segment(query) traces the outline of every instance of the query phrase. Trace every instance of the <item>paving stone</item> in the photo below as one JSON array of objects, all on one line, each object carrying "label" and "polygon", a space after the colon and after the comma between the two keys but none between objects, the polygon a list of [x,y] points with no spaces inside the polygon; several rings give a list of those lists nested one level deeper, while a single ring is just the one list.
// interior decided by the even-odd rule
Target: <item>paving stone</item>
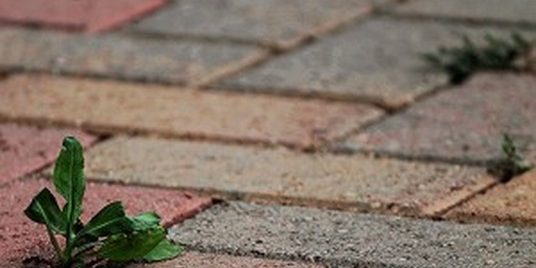
[{"label": "paving stone", "polygon": [[530,24],[536,25],[536,4],[534,0],[513,0],[509,1],[493,0],[451,0],[447,1],[439,0],[417,0],[415,1],[409,1],[409,3],[397,6],[395,13],[407,15],[412,15],[436,17],[446,17],[464,19],[473,21],[477,20],[490,21],[500,21]]},{"label": "paving stone", "polygon": [[227,205],[219,205],[185,222],[170,229],[170,235],[174,241],[202,251],[213,251],[241,255],[250,255],[277,258],[313,260],[336,267],[439,267],[533,267],[536,263],[536,229],[527,229],[482,225],[464,225],[452,223],[410,219],[395,217],[338,212],[307,208],[253,205],[242,203],[231,203]]},{"label": "paving stone", "polygon": [[372,9],[372,2],[365,0],[311,0],[305,5],[298,0],[200,0],[186,0],[177,2],[153,16],[142,21],[133,27],[134,31],[185,36],[197,36],[216,39],[220,38],[253,42],[280,48],[289,48],[303,41],[308,37],[326,31],[354,18],[367,13]]},{"label": "paving stone", "polygon": [[536,172],[533,171],[512,180],[508,183],[499,185],[455,208],[446,214],[447,218],[471,221],[484,221],[494,223],[512,223],[524,225],[536,225],[536,201],[535,197],[536,191]]},{"label": "paving stone", "polygon": [[168,136],[190,136],[238,141],[250,141],[266,143],[280,143],[297,147],[311,147],[350,133],[361,125],[384,114],[380,110],[368,105],[329,102],[314,100],[300,100],[266,96],[258,96],[203,92],[192,90],[172,90],[168,87],[128,84],[113,82],[102,82],[80,79],[55,78],[50,76],[29,76],[23,75],[9,78],[4,84],[0,84],[0,116],[16,119],[25,119],[40,122],[50,122],[79,126],[93,130],[143,132]]},{"label": "paving stone", "polygon": [[188,252],[183,255],[173,260],[161,263],[147,264],[139,264],[128,266],[130,268],[188,268],[192,267],[201,268],[319,268],[324,266],[313,264],[298,262],[283,261],[246,257],[242,257],[226,255],[221,255],[193,252]]},{"label": "paving stone", "polygon": [[[0,206],[0,246],[5,249],[0,254],[0,263],[4,264],[9,263],[13,265],[8,267],[18,267],[24,258],[42,254],[46,257],[52,252],[48,249],[52,247],[48,242],[48,237],[43,226],[34,223],[27,219],[23,211],[33,198],[44,186],[52,190],[54,186],[47,180],[38,178],[26,179],[17,181],[0,188],[0,195],[2,199]],[[192,216],[204,208],[208,207],[211,203],[210,199],[189,193],[170,190],[146,188],[134,186],[113,185],[88,183],[84,200],[84,212],[81,220],[86,221],[109,202],[122,200],[129,215],[137,214],[146,211],[156,211],[162,218],[164,224],[168,226],[179,221]]]},{"label": "paving stone", "polygon": [[536,152],[536,107],[533,103],[535,95],[536,77],[530,74],[520,75],[505,73],[489,73],[477,75],[465,84],[460,86],[445,90],[434,96],[417,103],[405,111],[388,118],[346,141],[342,146],[354,150],[370,150],[392,154],[416,157],[451,159],[462,161],[486,161],[500,156],[502,134],[507,133],[511,134],[519,148],[526,152]]},{"label": "paving stone", "polygon": [[104,0],[58,0],[54,1],[42,0],[2,0],[0,3],[0,21],[15,23],[44,25],[81,30],[87,30],[92,32],[108,30],[119,26],[125,23],[153,10],[165,4],[165,0],[116,0],[112,1]]},{"label": "paving stone", "polygon": [[59,32],[30,30],[13,28],[1,28],[0,33],[0,67],[4,69],[16,69],[99,76],[164,82],[171,83],[195,83],[214,78],[236,69],[257,60],[264,55],[264,51],[260,50],[253,46],[224,43],[189,41],[143,39],[113,34],[96,36],[67,34]]},{"label": "paving stone", "polygon": [[449,46],[461,44],[461,37],[464,33],[477,40],[482,39],[487,32],[500,36],[510,36],[510,31],[486,27],[471,27],[460,24],[444,24],[437,22],[426,22],[411,20],[397,20],[384,17],[379,17],[366,20],[329,38],[323,39],[312,45],[284,56],[275,58],[256,68],[250,69],[228,78],[213,87],[236,89],[247,91],[263,91],[275,93],[306,95],[317,95],[330,98],[367,100],[391,107],[398,107],[412,101],[418,96],[438,86],[446,83],[447,79],[445,75],[432,70],[421,57],[423,53],[435,51],[439,46]]},{"label": "paving stone", "polygon": [[44,129],[10,123],[0,123],[0,185],[32,172],[45,166],[54,161],[60,149],[62,140],[65,136],[72,135],[77,137],[86,148],[91,144],[96,141],[96,137],[78,130],[68,129],[60,129],[50,128]]},{"label": "paving stone", "polygon": [[378,210],[404,214],[421,214],[421,210],[426,208],[464,188],[479,184],[481,179],[487,178],[480,169],[453,165],[416,163],[385,159],[375,159],[362,156],[350,156],[319,154],[305,154],[280,148],[272,149],[214,144],[203,142],[185,142],[155,139],[119,137],[97,145],[87,153],[86,173],[88,177],[100,180],[183,188],[206,192],[227,197],[251,200],[272,201],[360,210]]}]

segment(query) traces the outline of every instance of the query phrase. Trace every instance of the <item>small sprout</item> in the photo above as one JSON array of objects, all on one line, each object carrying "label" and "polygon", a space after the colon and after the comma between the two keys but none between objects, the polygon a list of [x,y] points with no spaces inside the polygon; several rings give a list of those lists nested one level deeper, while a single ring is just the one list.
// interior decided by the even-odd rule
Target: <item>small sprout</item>
[{"label": "small sprout", "polygon": [[[83,172],[84,163],[82,146],[74,137],[68,137],[64,139],[62,148],[55,165],[53,180],[56,191],[65,199],[65,205],[61,209],[51,191],[45,188],[38,193],[24,212],[33,221],[45,225],[49,237],[57,255],[57,267],[64,268],[71,268],[94,267],[106,261],[120,263],[135,261],[155,262],[176,257],[182,252],[182,248],[166,239],[165,229],[160,225],[160,218],[156,213],[148,212],[132,217],[126,215],[121,202],[113,202],[103,208],[85,224],[80,220],[82,209],[82,203],[86,183]],[[65,238],[64,247],[60,244],[55,236],[60,235]]]},{"label": "small sprout", "polygon": [[516,176],[520,175],[528,171],[534,167],[534,165],[528,162],[519,152],[512,139],[508,134],[504,134],[502,142],[502,151],[503,155],[502,158],[493,165],[490,171],[497,176],[503,182],[505,182]]},{"label": "small sprout", "polygon": [[512,33],[510,41],[492,36],[488,34],[484,36],[485,44],[480,47],[468,37],[463,35],[463,44],[458,47],[441,47],[434,53],[425,53],[422,58],[436,68],[448,74],[451,83],[456,84],[460,84],[470,77],[473,73],[483,70],[520,70],[530,68],[530,55],[533,44],[517,33]]}]

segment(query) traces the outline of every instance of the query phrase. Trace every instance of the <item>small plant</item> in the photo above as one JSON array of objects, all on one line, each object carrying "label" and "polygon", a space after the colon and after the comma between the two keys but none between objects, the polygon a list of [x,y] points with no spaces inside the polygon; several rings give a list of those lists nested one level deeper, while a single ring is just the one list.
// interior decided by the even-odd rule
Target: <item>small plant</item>
[{"label": "small plant", "polygon": [[434,53],[427,53],[423,55],[424,59],[432,65],[448,74],[451,83],[456,84],[462,83],[474,73],[481,70],[517,70],[526,68],[530,68],[529,58],[533,44],[518,34],[514,32],[511,36],[511,41],[495,37],[489,34],[485,35],[486,44],[482,46],[478,46],[467,36],[463,36],[463,45],[460,47],[441,47]]},{"label": "small plant", "polygon": [[[50,190],[45,188],[36,195],[24,212],[33,221],[45,225],[48,235],[57,255],[57,266],[63,268],[80,267],[92,267],[107,261],[118,263],[143,260],[149,262],[165,260],[178,256],[181,252],[182,248],[171,243],[166,237],[166,231],[160,224],[160,218],[156,213],[148,212],[132,217],[126,215],[121,202],[113,202],[103,208],[85,224],[79,219],[83,210],[82,203],[86,184],[83,172],[84,161],[83,156],[83,150],[79,142],[74,137],[68,137],[64,139],[61,151],[56,161],[53,176],[53,183],[57,192],[64,198],[65,204],[61,210]],[[64,243],[60,243],[57,239],[57,235],[64,236]]]},{"label": "small plant", "polygon": [[516,176],[520,175],[528,171],[534,167],[531,163],[527,162],[524,158],[519,152],[512,139],[509,135],[505,134],[504,133],[502,143],[502,149],[503,157],[491,168],[491,172],[497,175],[501,181],[505,182]]}]

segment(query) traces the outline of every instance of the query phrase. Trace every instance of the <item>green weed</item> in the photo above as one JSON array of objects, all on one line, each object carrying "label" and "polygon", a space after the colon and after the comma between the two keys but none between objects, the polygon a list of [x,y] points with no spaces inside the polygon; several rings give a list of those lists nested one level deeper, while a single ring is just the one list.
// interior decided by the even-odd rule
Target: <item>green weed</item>
[{"label": "green weed", "polygon": [[[53,182],[56,190],[65,201],[65,205],[61,209],[51,191],[45,188],[38,193],[24,212],[33,221],[45,225],[49,237],[57,255],[57,266],[63,268],[78,268],[95,266],[106,261],[117,262],[144,261],[151,262],[169,259],[177,256],[182,252],[182,248],[166,239],[166,231],[160,224],[160,218],[155,212],[148,212],[132,217],[126,215],[121,202],[113,202],[104,207],[85,224],[80,219],[83,208],[82,203],[86,182],[83,172],[84,162],[82,146],[74,137],[66,137],[64,141],[54,169]],[[63,248],[55,236],[62,236],[66,239]]]},{"label": "green weed", "polygon": [[488,34],[484,36],[485,44],[481,46],[478,45],[467,36],[463,36],[463,44],[458,47],[440,47],[435,53],[424,53],[423,58],[434,67],[448,74],[451,83],[456,84],[461,83],[470,77],[473,73],[483,70],[517,70],[529,68],[529,57],[533,44],[519,34],[513,33],[510,40],[498,38]]},{"label": "green weed", "polygon": [[509,135],[505,134],[504,133],[502,143],[502,152],[503,156],[500,160],[494,163],[490,169],[491,173],[496,175],[500,180],[504,182],[509,180],[514,177],[522,174],[528,171],[534,167],[534,165],[528,162],[519,152],[512,139]]}]

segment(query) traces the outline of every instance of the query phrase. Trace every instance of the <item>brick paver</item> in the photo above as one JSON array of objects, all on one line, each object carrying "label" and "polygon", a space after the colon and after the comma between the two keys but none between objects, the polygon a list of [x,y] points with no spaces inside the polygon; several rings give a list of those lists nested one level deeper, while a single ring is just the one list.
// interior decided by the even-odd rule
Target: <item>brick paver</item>
[{"label": "brick paver", "polygon": [[351,149],[363,149],[415,157],[425,157],[464,160],[481,161],[497,158],[500,154],[502,133],[511,133],[519,148],[525,151],[536,151],[536,107],[533,102],[535,97],[536,77],[530,74],[520,75],[505,73],[490,73],[477,75],[464,85],[446,90],[432,97],[414,105],[407,110],[391,117],[371,127],[364,132],[348,140],[345,146]]},{"label": "brick paver", "polygon": [[108,30],[119,26],[159,7],[165,4],[165,0],[116,0],[112,1],[104,0],[57,0],[53,1],[43,0],[2,0],[0,3],[0,21],[14,23],[43,25],[80,30],[87,30],[92,32]]},{"label": "brick paver", "polygon": [[337,267],[408,267],[417,268],[424,267],[531,267],[536,265],[536,229],[523,229],[482,225],[464,225],[445,222],[436,222],[425,220],[414,220],[394,217],[337,212],[306,208],[250,205],[243,203],[231,203],[227,205],[219,205],[198,215],[194,218],[170,229],[170,234],[173,240],[199,250],[206,251],[226,252],[231,254],[264,256],[274,258],[285,258],[315,260]]},{"label": "brick paver", "polygon": [[68,79],[45,76],[29,76],[23,75],[9,78],[4,84],[0,84],[0,117],[46,123],[51,122],[79,126],[92,130],[111,131],[142,132],[167,136],[188,136],[239,141],[252,141],[266,143],[282,143],[290,146],[311,147],[347,134],[361,125],[380,116],[383,112],[371,106],[357,104],[335,103],[312,100],[300,100],[275,97],[202,92],[191,90],[174,90],[170,87],[126,84],[114,82],[102,82],[80,79]]},{"label": "brick paver", "polygon": [[193,267],[198,268],[320,268],[325,266],[314,264],[298,262],[283,261],[246,257],[241,257],[226,255],[209,254],[205,253],[188,252],[183,255],[173,260],[167,262],[151,264],[140,264],[127,266],[130,268],[189,268]]},{"label": "brick paver", "polygon": [[509,22],[536,25],[536,5],[533,0],[513,0],[509,1],[495,0],[451,0],[447,1],[441,0],[418,0],[414,1],[410,1],[406,4],[398,5],[395,10],[395,13],[413,16],[425,16],[433,18],[444,17],[461,19],[473,21]]},{"label": "brick paver", "polygon": [[[311,205],[367,210],[380,210],[406,214],[417,214],[438,202],[449,198],[466,187],[477,185],[486,177],[484,170],[453,165],[413,163],[395,160],[369,158],[361,156],[338,156],[323,154],[304,154],[283,149],[267,149],[196,142],[184,142],[154,139],[134,138],[125,138],[121,137],[99,144],[87,153],[87,176],[100,180],[166,186],[206,191],[227,197],[260,200],[271,200]],[[454,203],[460,200],[449,200]]]},{"label": "brick paver", "polygon": [[100,32],[115,29],[135,20],[143,18],[143,16],[162,7],[166,4],[167,0],[116,0],[112,1],[106,0],[85,0],[90,2],[91,8],[90,14],[86,26],[87,31],[92,32]]},{"label": "brick paver", "polygon": [[134,38],[123,35],[105,35],[101,36],[73,35],[50,31],[40,31],[10,28],[2,28],[0,32],[0,68],[7,69],[32,70],[61,73],[89,75],[184,84],[190,83],[194,84],[213,79],[225,74],[236,70],[259,59],[264,55],[264,51],[260,50],[253,46],[224,43],[211,43],[188,40],[161,40]]},{"label": "brick paver", "polygon": [[[18,267],[24,258],[46,253],[50,253],[47,235],[44,226],[33,223],[24,216],[23,211],[37,193],[45,186],[52,190],[51,183],[46,180],[33,178],[15,182],[0,188],[0,195],[2,199],[0,207],[0,247],[4,249],[0,255],[0,261],[3,265],[12,264],[8,267]],[[210,198],[199,197],[194,194],[176,191],[127,186],[100,184],[91,183],[87,185],[84,206],[83,220],[86,220],[111,201],[123,201],[128,214],[135,214],[145,211],[155,211],[163,217],[164,224],[169,225],[193,215],[211,204]]]},{"label": "brick paver", "polygon": [[468,221],[485,221],[493,223],[512,223],[524,225],[536,225],[536,172],[532,171],[518,178],[516,178],[507,183],[495,187],[485,193],[474,198],[447,213],[447,218]]},{"label": "brick paver", "polygon": [[59,151],[63,138],[68,135],[73,135],[77,137],[86,148],[96,140],[96,137],[78,130],[49,128],[45,129],[9,123],[0,123],[0,185],[15,179],[45,166],[54,161]]},{"label": "brick paver", "polygon": [[168,8],[142,21],[134,27],[135,31],[183,36],[191,36],[216,39],[220,38],[227,39],[253,42],[275,47],[281,49],[289,48],[296,45],[312,35],[316,35],[335,27],[342,23],[367,13],[371,10],[372,4],[366,0],[311,0],[305,5],[299,0],[231,0],[222,1],[217,0],[188,0],[176,2]]},{"label": "brick paver", "polygon": [[501,36],[510,34],[509,30],[503,30],[487,27],[471,27],[460,24],[447,24],[409,20],[398,20],[381,17],[366,20],[349,28],[345,31],[290,54],[276,58],[256,68],[248,70],[227,79],[217,86],[224,88],[290,94],[317,95],[330,98],[366,100],[392,107],[397,107],[410,102],[423,93],[427,92],[447,81],[446,76],[431,70],[422,57],[423,53],[435,51],[439,47],[460,44],[462,33],[477,38],[482,38],[486,32]]}]

